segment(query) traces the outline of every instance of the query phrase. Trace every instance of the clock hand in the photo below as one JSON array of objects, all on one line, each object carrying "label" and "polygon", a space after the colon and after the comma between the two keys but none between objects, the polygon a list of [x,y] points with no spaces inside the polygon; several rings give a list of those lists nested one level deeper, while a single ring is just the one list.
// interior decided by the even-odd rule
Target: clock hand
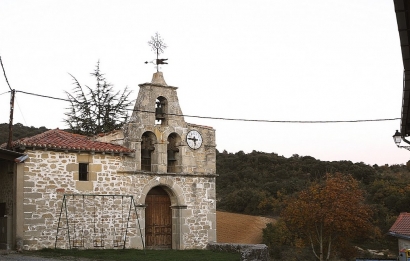
[{"label": "clock hand", "polygon": [[196,139],[196,137],[192,138],[187,138],[190,140],[194,141],[195,144],[197,140],[198,141],[198,139]]}]

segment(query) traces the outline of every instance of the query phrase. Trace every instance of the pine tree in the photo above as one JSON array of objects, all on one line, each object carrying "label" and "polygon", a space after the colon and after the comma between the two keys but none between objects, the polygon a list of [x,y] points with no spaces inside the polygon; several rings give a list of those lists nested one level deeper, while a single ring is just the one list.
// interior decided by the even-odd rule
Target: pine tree
[{"label": "pine tree", "polygon": [[128,118],[128,114],[127,110],[131,103],[128,99],[131,92],[127,87],[121,92],[119,91],[114,94],[113,85],[107,82],[100,70],[100,63],[98,60],[95,70],[90,74],[95,77],[96,83],[95,89],[88,86],[83,87],[74,76],[70,74],[74,81],[75,86],[72,93],[65,91],[70,102],[69,111],[65,115],[67,116],[64,121],[72,132],[89,136],[101,133],[106,133],[121,128]]}]

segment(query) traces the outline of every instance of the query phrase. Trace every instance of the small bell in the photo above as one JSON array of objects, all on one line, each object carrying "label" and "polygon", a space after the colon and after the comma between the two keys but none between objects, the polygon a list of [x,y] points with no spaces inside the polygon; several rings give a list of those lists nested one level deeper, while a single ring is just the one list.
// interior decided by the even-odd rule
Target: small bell
[{"label": "small bell", "polygon": [[141,158],[144,159],[150,159],[151,157],[151,155],[150,150],[146,149],[142,149],[141,152]]},{"label": "small bell", "polygon": [[176,161],[175,154],[176,153],[172,150],[169,150],[167,151],[168,161]]}]

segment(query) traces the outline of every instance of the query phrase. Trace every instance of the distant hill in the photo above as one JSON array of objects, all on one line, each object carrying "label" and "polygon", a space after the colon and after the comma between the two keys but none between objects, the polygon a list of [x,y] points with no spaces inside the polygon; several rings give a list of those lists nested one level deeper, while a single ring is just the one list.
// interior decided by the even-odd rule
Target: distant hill
[{"label": "distant hill", "polygon": [[[48,129],[43,126],[38,128],[31,126],[32,127],[25,126],[21,123],[17,123],[13,125],[13,140],[16,140],[21,138],[30,137],[44,132],[48,130]],[[1,124],[0,125],[0,144],[7,143],[9,134],[9,124],[7,123],[3,123]]]}]

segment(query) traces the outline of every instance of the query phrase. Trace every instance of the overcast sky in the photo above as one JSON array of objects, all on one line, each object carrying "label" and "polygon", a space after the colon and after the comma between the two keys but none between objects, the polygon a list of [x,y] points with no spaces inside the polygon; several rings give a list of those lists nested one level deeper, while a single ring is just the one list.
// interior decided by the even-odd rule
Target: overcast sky
[{"label": "overcast sky", "polygon": [[[273,0],[143,1],[128,0],[110,1],[0,0],[0,54],[10,84],[13,89],[56,97],[66,98],[64,91],[73,90],[71,73],[84,85],[94,86],[94,80],[90,75],[99,59],[107,80],[120,90],[127,86],[133,90],[132,98],[136,99],[140,83],[150,82],[155,69],[152,64],[145,65],[145,61],[154,59],[155,55],[147,43],[157,31],[168,46],[161,58],[168,58],[169,64],[161,67],[167,84],[178,87],[178,94],[182,112],[187,115],[281,121],[330,121],[365,120],[400,118],[401,109],[403,68],[397,24],[392,0]],[[327,161],[347,160],[369,164],[404,164],[409,160],[410,151],[395,147],[392,136],[400,126],[400,120],[358,123],[333,123],[313,124],[291,123],[267,123],[215,120],[185,117],[187,122],[211,126],[216,129],[217,150],[232,152],[254,150],[278,154],[287,157],[297,154]],[[36,127],[67,128],[62,121],[67,102],[16,93],[14,122]],[[9,86],[0,74],[0,122],[9,123]]]}]

